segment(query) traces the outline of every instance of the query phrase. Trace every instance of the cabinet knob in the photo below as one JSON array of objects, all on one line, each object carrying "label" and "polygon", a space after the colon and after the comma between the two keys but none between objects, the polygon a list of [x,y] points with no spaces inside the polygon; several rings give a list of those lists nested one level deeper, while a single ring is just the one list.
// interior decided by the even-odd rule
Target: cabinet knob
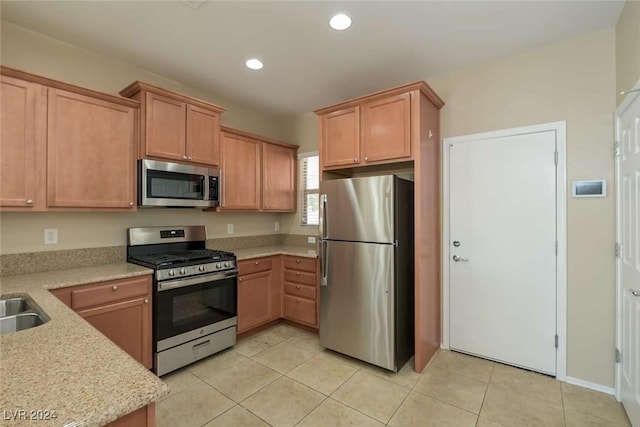
[{"label": "cabinet knob", "polygon": [[113,285],[112,288],[112,289],[114,292],[117,291],[118,287],[117,285]]},{"label": "cabinet knob", "polygon": [[296,299],[296,302],[299,303],[301,302],[300,299]]},{"label": "cabinet knob", "polygon": [[181,157],[185,160],[187,160],[187,156],[183,156]]},{"label": "cabinet knob", "polygon": [[259,265],[259,261],[255,261],[255,265]]},{"label": "cabinet knob", "polygon": [[299,285],[298,285],[296,285],[296,289],[298,289],[299,291],[300,287]]},{"label": "cabinet knob", "polygon": [[243,281],[243,278],[240,277],[238,280],[239,282]]},{"label": "cabinet knob", "polygon": [[356,159],[355,157],[353,160],[354,163],[357,163],[358,161],[357,157]]},{"label": "cabinet knob", "polygon": [[368,161],[368,156],[365,156],[365,161]]},{"label": "cabinet knob", "polygon": [[148,298],[147,300],[146,298],[144,301],[145,304],[148,304],[149,302]]},{"label": "cabinet knob", "polygon": [[296,259],[296,263],[300,263],[300,260],[298,259]]},{"label": "cabinet knob", "polygon": [[34,203],[35,202],[31,199],[27,199],[29,200],[26,200],[26,204],[29,205],[33,205]]},{"label": "cabinet knob", "polygon": [[296,272],[296,276],[300,276],[300,273],[298,272]]},{"label": "cabinet knob", "polygon": [[188,160],[192,160],[192,157],[190,156],[188,156]]},{"label": "cabinet knob", "polygon": [[134,206],[134,202],[132,201],[130,201],[129,204],[130,207],[133,207]]}]

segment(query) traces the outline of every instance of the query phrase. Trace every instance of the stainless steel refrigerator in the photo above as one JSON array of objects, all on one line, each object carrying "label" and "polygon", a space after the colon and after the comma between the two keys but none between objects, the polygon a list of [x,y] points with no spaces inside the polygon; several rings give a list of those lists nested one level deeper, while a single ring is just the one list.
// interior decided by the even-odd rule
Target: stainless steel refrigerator
[{"label": "stainless steel refrigerator", "polygon": [[321,268],[320,305],[320,344],[327,348],[393,371],[399,370],[414,353],[414,307],[413,298],[414,288],[413,183],[393,175],[380,176],[322,181],[320,185],[320,246]]}]

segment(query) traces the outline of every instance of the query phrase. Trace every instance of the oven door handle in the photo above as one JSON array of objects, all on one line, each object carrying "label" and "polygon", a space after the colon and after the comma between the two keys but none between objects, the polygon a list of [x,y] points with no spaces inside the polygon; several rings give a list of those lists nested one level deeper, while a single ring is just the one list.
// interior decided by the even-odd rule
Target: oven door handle
[{"label": "oven door handle", "polygon": [[158,283],[158,291],[165,291],[183,287],[195,285],[228,278],[237,277],[238,273],[237,269],[221,272],[203,275],[190,278],[185,278],[169,281],[162,282]]}]

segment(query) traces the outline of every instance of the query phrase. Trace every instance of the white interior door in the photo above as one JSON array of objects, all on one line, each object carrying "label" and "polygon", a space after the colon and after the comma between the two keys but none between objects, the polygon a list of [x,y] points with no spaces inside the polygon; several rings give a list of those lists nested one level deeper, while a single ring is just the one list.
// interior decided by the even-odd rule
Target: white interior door
[{"label": "white interior door", "polygon": [[619,188],[619,196],[617,218],[621,252],[617,262],[620,316],[620,344],[621,355],[620,378],[620,397],[632,423],[636,427],[640,426],[640,253],[640,97],[638,97],[618,119],[618,131],[620,146],[617,171],[617,184]]},{"label": "white interior door", "polygon": [[554,375],[556,371],[556,202],[556,131],[546,131],[449,144],[449,340],[450,348],[510,364]]}]

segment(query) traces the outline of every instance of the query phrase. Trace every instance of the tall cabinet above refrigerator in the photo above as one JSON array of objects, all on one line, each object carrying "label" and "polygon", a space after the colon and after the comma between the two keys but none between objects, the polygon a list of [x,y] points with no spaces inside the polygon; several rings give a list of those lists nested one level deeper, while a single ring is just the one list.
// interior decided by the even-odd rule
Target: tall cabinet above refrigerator
[{"label": "tall cabinet above refrigerator", "polygon": [[414,346],[414,263],[414,228],[413,183],[393,175],[323,181],[320,185],[320,228],[321,276],[320,299],[320,342],[324,347],[393,371],[400,369],[413,354]]}]

